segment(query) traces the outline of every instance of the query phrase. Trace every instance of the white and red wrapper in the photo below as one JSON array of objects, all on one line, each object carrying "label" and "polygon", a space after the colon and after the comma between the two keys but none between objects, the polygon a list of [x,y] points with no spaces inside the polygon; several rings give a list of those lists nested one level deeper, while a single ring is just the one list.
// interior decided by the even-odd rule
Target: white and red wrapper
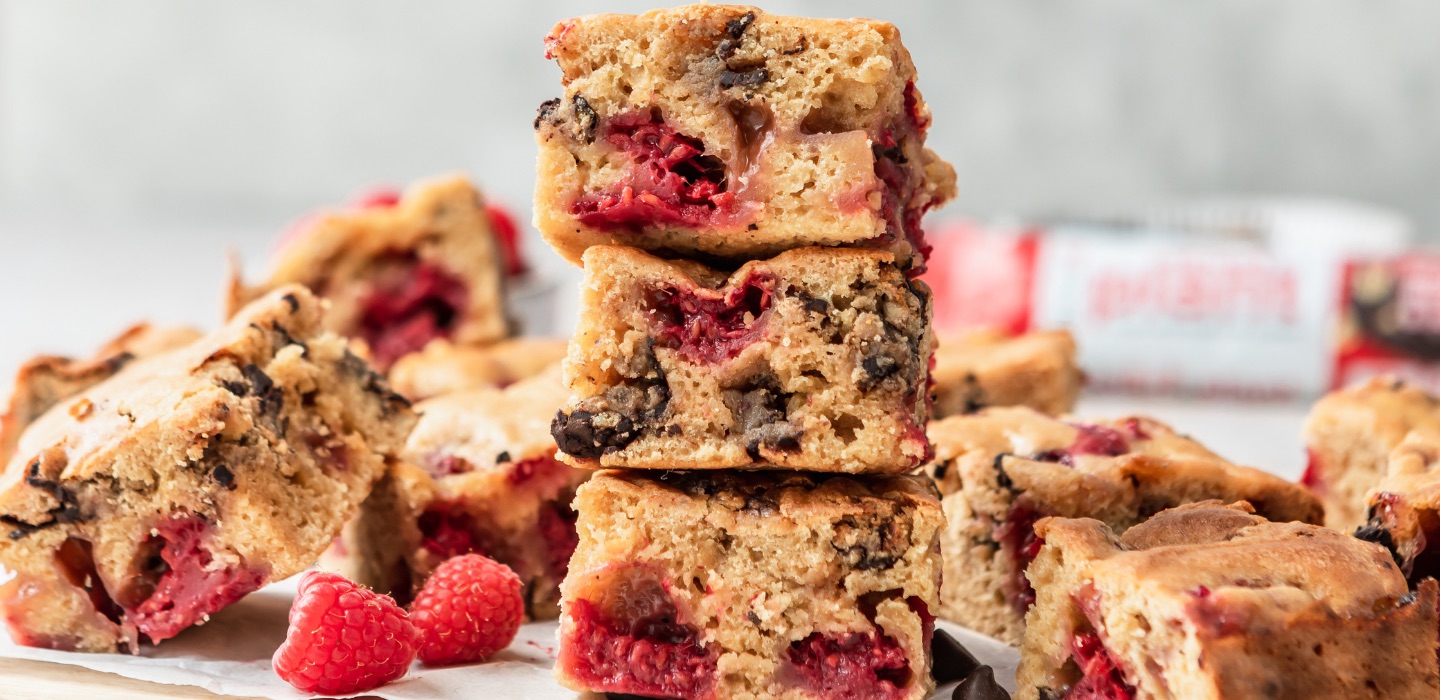
[{"label": "white and red wrapper", "polygon": [[1397,374],[1440,391],[1440,255],[1399,253],[1407,236],[1378,230],[1374,236],[1350,227],[1342,237],[1319,231],[1312,237],[1252,230],[1248,234],[1091,224],[1057,224],[1007,228],[966,223],[937,226],[931,238],[935,248],[926,277],[935,293],[935,326],[941,333],[986,325],[1016,333],[1041,328],[1069,328],[1076,337],[1082,364],[1095,391],[1297,401],[1375,374]]}]

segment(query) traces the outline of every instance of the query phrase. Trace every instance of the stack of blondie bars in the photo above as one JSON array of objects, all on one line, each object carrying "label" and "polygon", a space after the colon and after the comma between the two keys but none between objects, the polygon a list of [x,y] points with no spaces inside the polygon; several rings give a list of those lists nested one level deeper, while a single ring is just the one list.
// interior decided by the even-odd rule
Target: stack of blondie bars
[{"label": "stack of blondie bars", "polygon": [[564,462],[600,471],[577,490],[578,545],[563,586],[558,678],[574,689],[668,697],[924,697],[931,688],[929,643],[939,599],[941,506],[929,482],[909,473],[929,459],[927,378],[933,349],[928,289],[917,280],[928,251],[919,225],[924,212],[952,196],[954,171],[923,146],[929,114],[915,86],[915,68],[893,25],[867,20],[814,20],[772,16],[750,7],[699,5],[637,15],[598,15],[562,22],[546,38],[547,53],[563,69],[564,97],[543,103],[534,124],[540,149],[535,221],[552,247],[585,269],[579,325],[564,365],[571,398],[551,425]]}]

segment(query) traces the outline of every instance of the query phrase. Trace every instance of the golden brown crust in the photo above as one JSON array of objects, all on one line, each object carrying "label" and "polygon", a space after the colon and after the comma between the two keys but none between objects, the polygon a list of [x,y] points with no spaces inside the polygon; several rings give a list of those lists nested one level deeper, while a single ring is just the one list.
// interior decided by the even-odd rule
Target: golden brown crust
[{"label": "golden brown crust", "polygon": [[274,258],[267,282],[246,288],[235,269],[229,284],[227,313],[233,314],[239,306],[280,285],[296,283],[305,285],[332,302],[326,318],[327,327],[348,337],[360,338],[365,298],[374,290],[378,278],[392,273],[397,262],[431,265],[464,284],[465,305],[455,313],[448,339],[458,344],[485,343],[503,338],[509,332],[503,301],[503,270],[495,236],[479,190],[461,176],[419,182],[409,187],[395,205],[321,214],[290,235]]},{"label": "golden brown crust", "polygon": [[[545,43],[563,72],[564,97],[543,104],[535,124],[539,151],[535,225],[565,258],[578,263],[589,244],[629,245],[683,255],[738,260],[772,256],[786,249],[806,245],[869,245],[889,248],[904,267],[915,253],[911,240],[895,235],[901,210],[922,211],[954,195],[954,170],[923,146],[930,113],[915,86],[915,68],[893,25],[865,19],[825,20],[770,15],[754,7],[704,4],[657,10],[639,15],[602,14],[570,19],[555,26]],[[607,138],[614,119],[655,113],[667,127],[697,142],[731,201],[702,223],[632,222],[624,227],[596,228],[577,215],[576,204],[582,197],[618,192],[630,181],[626,155]],[[894,162],[889,178],[899,189],[892,196],[878,171]]]},{"label": "golden brown crust", "polygon": [[104,345],[88,360],[56,356],[39,356],[28,361],[18,370],[6,412],[0,416],[0,469],[8,462],[24,429],[57,403],[112,376],[133,360],[154,355],[196,340],[202,334],[190,328],[157,328],[145,323],[139,323],[127,329]]},{"label": "golden brown crust", "polygon": [[1051,415],[1068,414],[1073,408],[1083,382],[1083,374],[1076,364],[1074,340],[1069,331],[1040,331],[1019,335],[988,331],[978,331],[938,339],[933,373],[936,395],[932,415],[937,419],[953,415],[971,413],[988,406],[1026,406]]},{"label": "golden brown crust", "polygon": [[1384,477],[1388,455],[1412,430],[1440,431],[1440,400],[1417,387],[1392,377],[1381,377],[1328,394],[1312,407],[1304,430],[1310,465],[1306,480],[1324,501],[1328,526],[1344,531],[1351,530],[1365,521],[1366,494]]},{"label": "golden brown crust", "polygon": [[1121,532],[1158,511],[1186,503],[1211,499],[1252,501],[1263,515],[1275,520],[1319,523],[1324,516],[1318,500],[1303,487],[1259,470],[1230,463],[1162,422],[1140,416],[1088,423],[1060,420],[1023,407],[991,408],[933,422],[928,430],[937,455],[926,471],[936,480],[949,521],[941,541],[946,557],[946,583],[942,591],[942,616],[1014,644],[1020,641],[1024,617],[1003,592],[1015,565],[1008,550],[998,545],[1000,529],[1031,514],[1096,518]]},{"label": "golden brown crust", "polygon": [[1413,594],[1386,549],[1312,524],[1270,522],[1247,511],[1243,504],[1225,506],[1216,502],[1187,505],[1167,512],[1119,537],[1095,519],[1044,519],[1035,528],[1045,544],[1029,572],[1038,598],[1028,617],[1016,698],[1033,700],[1077,682],[1080,674],[1070,660],[1072,636],[1083,631],[1095,632],[1139,700],[1170,697],[1202,700],[1255,697],[1256,688],[1273,698],[1434,697],[1440,689],[1436,663],[1436,588],[1433,580]]}]

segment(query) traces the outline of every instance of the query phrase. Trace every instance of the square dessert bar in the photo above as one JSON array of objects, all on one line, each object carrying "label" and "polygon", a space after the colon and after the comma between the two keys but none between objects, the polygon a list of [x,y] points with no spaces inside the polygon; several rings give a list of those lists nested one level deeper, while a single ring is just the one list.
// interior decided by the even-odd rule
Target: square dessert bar
[{"label": "square dessert bar", "polygon": [[175,350],[132,363],[114,376],[62,402],[26,429],[0,480],[0,565],[16,574],[0,587],[0,609],[15,641],[25,645],[94,652],[138,648],[141,637],[159,643],[271,581],[286,578],[313,564],[377,481],[414,422],[409,406],[335,335],[322,330],[322,301],[300,286],[287,286],[256,300],[216,333]]},{"label": "square dessert bar", "polygon": [[802,248],[725,273],[686,261],[665,261],[629,247],[597,246],[587,250],[579,325],[565,364],[573,400],[555,419],[553,433],[565,460],[578,466],[659,469],[706,469],[768,467],[827,472],[899,473],[920,465],[928,455],[926,383],[932,344],[928,287],[905,277],[886,252],[849,249]]},{"label": "square dessert bar", "polygon": [[1326,525],[1348,532],[1365,522],[1366,495],[1385,477],[1388,455],[1413,430],[1440,431],[1440,400],[1417,387],[1395,378],[1376,378],[1363,383],[1330,393],[1312,407],[1304,428],[1308,465],[1302,481],[1320,496],[1326,507]]},{"label": "square dessert bar", "polygon": [[640,15],[594,15],[560,22],[546,39],[547,53],[563,70],[564,96],[541,104],[535,124],[539,153],[535,222],[549,243],[574,262],[590,244],[618,244],[698,258],[753,259],[809,245],[854,245],[890,249],[902,267],[918,273],[929,250],[919,226],[924,213],[954,196],[954,169],[923,146],[931,115],[915,86],[915,69],[894,25],[870,19],[822,20],[770,15],[752,7],[705,4],[659,10]]},{"label": "square dessert bar", "polygon": [[46,355],[33,358],[22,365],[15,378],[6,412],[0,416],[0,468],[8,462],[24,429],[57,403],[112,376],[133,361],[179,347],[194,341],[201,335],[198,331],[184,327],[158,328],[142,322],[129,328],[105,344],[91,358],[83,359]]},{"label": "square dessert bar", "polygon": [[539,374],[559,364],[567,352],[568,340],[557,338],[516,337],[481,345],[459,345],[442,340],[431,342],[422,351],[401,357],[390,369],[387,376],[393,389],[415,402],[459,390],[484,387],[502,387]]},{"label": "square dessert bar", "polygon": [[663,697],[710,698],[924,698],[932,688],[929,651],[940,571],[937,537],[944,517],[928,483],[914,476],[857,478],[848,476],[771,472],[666,472],[602,471],[578,489],[579,543],[564,585],[556,676],[571,689]]},{"label": "square dessert bar", "polygon": [[1083,374],[1076,365],[1076,348],[1072,335],[1066,331],[1042,331],[1019,335],[988,331],[976,331],[968,334],[939,338],[935,352],[933,417],[937,418],[974,412],[988,406],[1027,406],[1041,412],[1053,415],[1069,413],[1073,408],[1083,381]]},{"label": "square dessert bar", "polygon": [[531,618],[554,618],[558,613],[559,587],[575,544],[575,515],[570,506],[576,487],[591,473],[566,466],[555,459],[556,446],[548,431],[550,421],[567,397],[558,368],[500,390],[484,388],[454,392],[416,404],[420,419],[401,453],[403,460],[382,479],[326,558],[324,565],[407,603],[437,567],[451,557],[477,551],[511,567],[524,582],[527,611]]},{"label": "square dessert bar", "polygon": [[1298,523],[1273,523],[1250,513],[1243,503],[1227,507],[1211,501],[1166,511],[1118,536],[1098,520],[1049,518],[1036,525],[1044,544],[1029,573],[1038,597],[1029,614],[1017,680],[1017,700],[1100,698],[1212,700],[1266,699],[1345,700],[1356,698],[1419,699],[1440,697],[1437,663],[1436,581],[1428,580],[1412,592],[1384,548],[1323,527]]},{"label": "square dessert bar", "polygon": [[1024,574],[1040,545],[1033,523],[1046,516],[1091,517],[1120,532],[1165,508],[1207,499],[1249,500],[1261,514],[1275,520],[1320,523],[1323,511],[1317,499],[1303,487],[1257,470],[1232,464],[1159,421],[1138,417],[1090,423],[1060,420],[1023,407],[988,409],[931,423],[929,431],[937,456],[927,470],[939,487],[948,523],[941,540],[946,563],[939,616],[1016,645],[1021,640],[1025,612],[1034,601],[1034,592]]},{"label": "square dessert bar", "polygon": [[251,299],[281,284],[300,283],[331,301],[326,327],[348,337],[364,340],[374,364],[384,372],[401,356],[423,349],[432,339],[443,338],[462,344],[488,342],[507,336],[508,326],[502,296],[504,277],[503,263],[492,220],[479,192],[462,177],[417,183],[401,196],[393,193],[377,193],[347,211],[327,213],[307,219],[286,234],[274,258],[269,281],[249,289],[242,284],[237,270],[232,276],[229,307],[232,312]]}]

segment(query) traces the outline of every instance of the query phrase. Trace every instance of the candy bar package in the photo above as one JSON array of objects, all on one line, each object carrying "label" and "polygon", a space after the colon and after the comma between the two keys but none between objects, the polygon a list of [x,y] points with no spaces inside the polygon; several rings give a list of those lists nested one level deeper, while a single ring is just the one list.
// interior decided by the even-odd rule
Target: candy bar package
[{"label": "candy bar package", "polygon": [[1306,202],[1202,205],[1174,208],[1159,215],[1022,224],[950,223],[936,227],[930,271],[924,277],[935,293],[934,325],[940,336],[980,326],[1018,334],[1032,329],[1067,328],[1074,334],[1090,389],[1107,392],[1266,400],[1304,400],[1335,387],[1384,372],[1440,388],[1440,257],[1407,250],[1411,232],[1405,221],[1384,211],[1348,205]]}]

